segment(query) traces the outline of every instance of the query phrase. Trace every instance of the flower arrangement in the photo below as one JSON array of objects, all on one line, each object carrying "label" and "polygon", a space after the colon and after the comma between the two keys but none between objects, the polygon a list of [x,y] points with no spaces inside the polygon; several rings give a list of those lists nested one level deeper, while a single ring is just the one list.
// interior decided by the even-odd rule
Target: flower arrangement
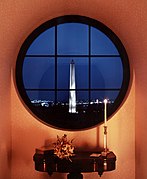
[{"label": "flower arrangement", "polygon": [[74,146],[72,145],[73,139],[71,140],[67,140],[67,135],[65,134],[60,138],[57,134],[57,142],[52,144],[54,144],[54,154],[56,155],[61,159],[65,158],[71,161],[70,157],[74,155]]}]

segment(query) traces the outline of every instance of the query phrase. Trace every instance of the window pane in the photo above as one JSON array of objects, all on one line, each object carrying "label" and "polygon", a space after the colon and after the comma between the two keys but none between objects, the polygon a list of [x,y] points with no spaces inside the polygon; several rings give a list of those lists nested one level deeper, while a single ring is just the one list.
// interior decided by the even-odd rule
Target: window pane
[{"label": "window pane", "polygon": [[57,67],[58,65],[57,74],[57,88],[65,89],[69,89],[70,75],[70,63],[73,61],[75,65],[74,64],[75,70],[75,77],[76,89],[79,89],[84,88],[84,89],[89,87],[88,84],[89,84],[88,65],[88,58],[73,58],[75,59],[69,58],[58,58]]},{"label": "window pane", "polygon": [[70,55],[79,54],[88,54],[88,26],[84,24],[76,23],[66,23],[57,26],[58,30],[58,44],[58,54],[72,54]]},{"label": "window pane", "polygon": [[118,52],[115,46],[112,42],[104,33],[93,27],[91,27],[91,53],[92,55],[105,54],[110,54],[108,55],[113,54],[118,55]]},{"label": "window pane", "polygon": [[25,88],[34,88],[38,89],[47,88],[54,88],[55,78],[54,62],[54,58],[43,58],[37,57],[39,58],[34,58],[26,57],[23,64],[23,80]]},{"label": "window pane", "polygon": [[77,110],[80,114],[82,111],[82,113],[86,112],[87,109],[89,105],[89,92],[87,91],[77,91]]},{"label": "window pane", "polygon": [[51,91],[35,91],[31,90],[33,91],[26,91],[28,96],[30,100],[33,104],[38,103],[44,102],[47,101],[53,103],[55,99],[55,92]]},{"label": "window pane", "polygon": [[69,89],[69,70],[70,60],[66,58],[58,58],[57,65],[57,88],[68,89]]},{"label": "window pane", "polygon": [[68,103],[69,103],[69,91],[57,91],[57,102],[61,103],[65,103],[63,104]]},{"label": "window pane", "polygon": [[39,54],[37,55],[41,54],[43,55],[47,54],[45,55],[50,54],[54,54],[55,40],[54,42],[55,36],[54,30],[55,32],[54,28],[55,30],[54,26],[53,28],[48,29],[37,37],[33,42],[29,48],[27,52],[27,55],[34,55],[37,54],[35,55]]},{"label": "window pane", "polygon": [[89,92],[87,91],[78,91],[76,92],[77,96],[77,102],[79,103],[83,103],[87,102],[88,104],[89,100]]},{"label": "window pane", "polygon": [[76,75],[77,83],[76,81],[77,87],[77,89],[88,89],[89,87],[89,63],[88,58],[76,58],[75,61]]},{"label": "window pane", "polygon": [[91,88],[121,88],[123,77],[123,69],[121,59],[118,57],[113,58],[109,57],[110,58],[91,58]]},{"label": "window pane", "polygon": [[108,101],[111,101],[113,103],[117,97],[119,93],[119,91],[112,91],[107,90],[103,91],[92,91],[91,94],[91,101],[96,102],[96,101],[99,102],[104,102],[102,101],[106,98],[110,100]]}]

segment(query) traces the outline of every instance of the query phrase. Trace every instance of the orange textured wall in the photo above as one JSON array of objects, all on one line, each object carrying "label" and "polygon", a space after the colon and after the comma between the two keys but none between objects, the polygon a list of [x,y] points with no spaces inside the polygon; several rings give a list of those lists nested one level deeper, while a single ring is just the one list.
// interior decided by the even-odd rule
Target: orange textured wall
[{"label": "orange textured wall", "polygon": [[[0,46],[0,90],[0,178],[6,178],[6,179],[10,178],[11,160],[11,68],[10,63],[6,58],[5,56],[7,52],[6,48],[5,50],[6,44],[5,42],[6,38],[3,34],[3,29],[4,28],[0,27],[0,44],[4,44]],[[10,56],[11,52],[8,52]],[[1,12],[1,8],[0,10]]]},{"label": "orange textured wall", "polygon": [[134,28],[134,40],[132,36],[132,40],[134,41],[134,45],[132,46],[131,55],[134,56],[133,59],[134,66],[135,70],[136,82],[136,102],[135,109],[136,129],[136,179],[146,179],[147,177],[147,169],[146,171],[147,161],[146,153],[147,149],[147,119],[146,115],[147,105],[147,58],[147,9],[147,1],[145,1],[145,4],[141,3],[141,7],[140,12],[138,15],[138,22],[135,26],[131,27]]},{"label": "orange textured wall", "polygon": [[[126,48],[128,53],[132,69],[132,82],[130,86],[130,91],[126,100],[119,111],[113,117],[108,123],[109,128],[108,141],[109,148],[114,151],[117,156],[117,168],[115,171],[106,173],[103,176],[104,179],[119,179],[135,179],[135,117],[137,122],[136,131],[136,154],[140,154],[136,156],[136,167],[141,169],[136,171],[138,178],[144,179],[147,174],[143,162],[147,161],[142,152],[146,149],[145,138],[146,131],[145,126],[145,116],[144,109],[138,104],[146,105],[143,95],[147,85],[145,78],[145,68],[147,64],[145,57],[147,57],[145,35],[145,19],[147,10],[147,6],[146,0],[138,1],[139,0],[130,1],[126,0],[120,1],[111,0],[107,1],[93,0],[30,0],[16,1],[8,0],[6,1],[2,0],[0,3],[0,16],[1,20],[0,33],[0,68],[1,66],[0,75],[0,102],[0,118],[1,122],[0,129],[1,133],[0,138],[1,143],[0,148],[1,153],[4,154],[4,158],[0,159],[0,166],[2,166],[2,170],[0,170],[0,178],[3,178],[5,172],[5,179],[19,179],[28,179],[32,178],[41,179],[49,178],[47,174],[38,172],[34,170],[34,166],[32,158],[36,147],[42,146],[47,139],[51,144],[56,139],[56,135],[68,134],[69,138],[75,138],[75,144],[77,148],[94,149],[98,146],[102,146],[103,137],[102,134],[102,125],[92,129],[83,131],[75,132],[64,131],[51,128],[41,123],[32,116],[22,104],[16,90],[14,77],[13,75],[17,56],[19,49],[25,38],[29,35],[32,30],[45,21],[57,16],[71,14],[77,14],[91,17],[97,19],[105,24],[109,27],[119,36]],[[97,173],[91,174],[84,174],[84,178],[90,178],[94,179],[98,178]],[[62,179],[66,178],[66,174],[54,174],[51,178],[56,179],[60,177]],[[12,69],[12,75],[9,74]],[[141,138],[140,133],[144,135]],[[8,154],[11,149],[11,155]]]},{"label": "orange textured wall", "polygon": [[6,34],[4,33],[6,32],[8,28],[8,24],[5,23],[5,15],[7,13],[3,10],[3,6],[1,6],[1,1],[0,3],[0,51],[0,178],[7,179],[11,178],[11,130],[11,60],[8,59],[8,56],[12,56],[13,53],[10,46],[7,46],[8,43]]}]

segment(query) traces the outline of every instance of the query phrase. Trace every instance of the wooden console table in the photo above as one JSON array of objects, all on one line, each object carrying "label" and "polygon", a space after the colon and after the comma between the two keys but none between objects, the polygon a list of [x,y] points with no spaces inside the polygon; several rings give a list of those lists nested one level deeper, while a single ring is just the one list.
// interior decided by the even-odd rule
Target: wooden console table
[{"label": "wooden console table", "polygon": [[53,174],[53,172],[70,173],[67,175],[67,179],[83,179],[83,175],[80,173],[91,172],[99,172],[97,173],[101,176],[103,173],[103,172],[115,170],[115,166],[116,158],[115,154],[112,152],[108,153],[106,157],[100,155],[96,157],[91,157],[92,152],[75,152],[75,156],[71,157],[72,162],[66,159],[60,159],[53,154],[53,150],[49,150],[42,153],[38,153],[36,152],[33,157],[33,159],[35,163],[35,170],[43,172],[48,172],[49,176]]}]

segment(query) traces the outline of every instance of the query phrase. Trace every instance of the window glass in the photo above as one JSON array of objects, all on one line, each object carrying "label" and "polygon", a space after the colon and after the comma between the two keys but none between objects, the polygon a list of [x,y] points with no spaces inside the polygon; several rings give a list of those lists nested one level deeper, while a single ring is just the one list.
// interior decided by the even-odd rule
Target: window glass
[{"label": "window glass", "polygon": [[103,58],[102,57],[98,58],[91,58],[91,88],[102,88],[107,90],[109,88],[115,89],[114,88],[118,89],[118,88],[120,89],[122,84],[123,78],[123,71],[122,62],[120,58],[121,57],[107,57]]},{"label": "window glass", "polygon": [[89,92],[87,91],[82,90],[84,91],[77,91],[76,93],[77,97],[77,101],[80,103],[86,102],[89,103]]},{"label": "window glass", "polygon": [[115,99],[117,98],[119,94],[119,90],[107,90],[103,91],[101,90],[97,90],[95,91],[91,91],[91,99],[92,103],[94,101],[96,101],[101,103],[102,101],[102,104],[104,99],[109,99],[110,104],[111,103],[114,103]]},{"label": "window glass", "polygon": [[65,89],[69,89],[70,71],[70,63],[73,61],[75,65],[75,79],[76,87],[77,89],[86,88],[88,89],[89,87],[89,77],[88,58],[84,58],[76,57],[72,58],[68,57],[60,58],[58,58],[57,63],[57,87],[60,88]]},{"label": "window glass", "polygon": [[58,46],[57,51],[58,49],[58,54],[74,55],[81,54],[88,54],[88,25],[86,25],[78,23],[66,23],[57,26],[57,39],[58,43],[57,44]]},{"label": "window glass", "polygon": [[37,118],[41,119],[43,122],[56,128],[60,128],[70,130],[86,129],[97,125],[104,121],[104,102],[105,97],[108,101],[108,118],[110,118],[118,109],[122,103],[128,89],[130,76],[130,73],[128,57],[125,49],[119,38],[107,27],[102,23],[87,17],[71,15],[59,17],[46,22],[32,32],[23,44],[18,55],[16,66],[16,84],[21,97],[25,103]]},{"label": "window glass", "polygon": [[[58,103],[63,103],[65,106],[67,102],[68,104],[69,102],[69,91],[57,91],[57,99]],[[68,109],[67,108],[67,110],[68,110]]]},{"label": "window glass", "polygon": [[25,57],[23,64],[23,69],[22,73],[23,77],[23,82],[26,89],[30,88],[34,89],[35,88],[37,89],[50,88],[54,89],[55,85],[55,70],[54,65],[55,67],[54,58],[50,58],[36,57],[35,58],[31,57]]},{"label": "window glass", "polygon": [[39,102],[40,104],[45,101],[54,103],[55,99],[55,92],[51,91],[36,90],[26,90],[26,92],[31,102],[35,107],[37,105],[34,103],[38,103]]},{"label": "window glass", "polygon": [[55,30],[54,26],[53,28],[48,29],[39,35],[32,43],[29,48],[27,52],[27,55],[43,55],[54,54],[55,50],[55,32],[54,28]]},{"label": "window glass", "polygon": [[99,54],[104,55],[113,55],[111,54],[119,55],[118,51],[116,47],[110,39],[102,32],[97,29],[92,27],[91,30],[91,51],[92,55],[99,55],[97,54],[101,55]]}]

